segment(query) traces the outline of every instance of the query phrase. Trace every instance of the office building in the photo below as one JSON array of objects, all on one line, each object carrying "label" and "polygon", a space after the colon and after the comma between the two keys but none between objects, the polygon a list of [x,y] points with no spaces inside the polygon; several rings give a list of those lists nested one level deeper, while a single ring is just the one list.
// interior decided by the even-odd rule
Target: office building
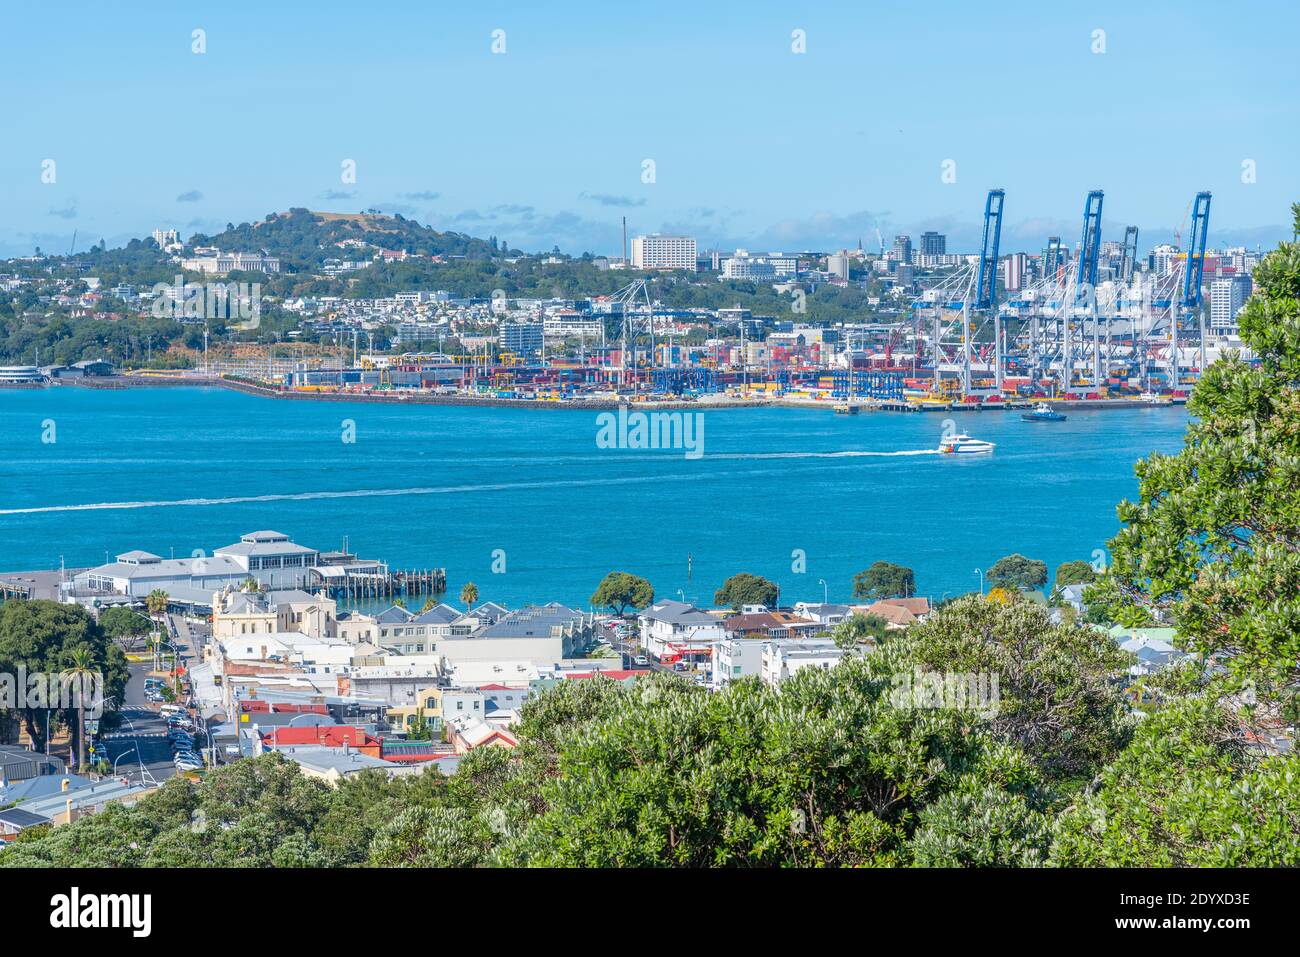
[{"label": "office building", "polygon": [[632,267],[640,269],[677,269],[695,272],[697,263],[696,239],[689,237],[653,234],[634,237],[632,241]]}]

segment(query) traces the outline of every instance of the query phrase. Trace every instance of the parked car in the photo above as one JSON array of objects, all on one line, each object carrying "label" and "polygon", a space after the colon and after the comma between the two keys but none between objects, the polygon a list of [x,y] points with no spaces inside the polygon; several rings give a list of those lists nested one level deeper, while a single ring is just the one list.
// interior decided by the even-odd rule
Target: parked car
[{"label": "parked car", "polygon": [[178,758],[174,763],[175,767],[181,771],[198,771],[203,770],[204,766],[202,762],[195,759],[183,758]]},{"label": "parked car", "polygon": [[647,657],[643,655],[639,655],[634,658],[634,664],[640,667],[649,667],[649,661]]}]

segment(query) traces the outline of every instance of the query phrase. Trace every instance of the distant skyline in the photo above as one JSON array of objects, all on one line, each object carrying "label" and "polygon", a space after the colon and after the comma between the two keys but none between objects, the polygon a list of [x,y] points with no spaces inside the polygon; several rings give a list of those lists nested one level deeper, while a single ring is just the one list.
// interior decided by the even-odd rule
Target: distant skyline
[{"label": "distant skyline", "polygon": [[[1007,190],[1003,249],[1033,251],[1051,234],[1076,245],[1087,190],[1106,190],[1103,240],[1121,240],[1125,224],[1139,225],[1142,249],[1173,238],[1197,189],[1213,190],[1210,244],[1270,247],[1290,235],[1289,204],[1300,199],[1300,9],[1279,0],[1250,5],[1094,3],[1078,11],[1036,2],[889,4],[823,2],[806,11],[775,3],[699,4],[496,3],[458,9],[415,2],[364,6],[322,0],[308,8],[232,3],[213,9],[146,0],[126,7],[87,3],[9,9],[0,39],[0,81],[8,92],[0,161],[0,256],[66,252],[105,239],[112,247],[161,227],[208,233],[294,207],[343,212],[372,208],[529,250],[618,255],[622,215],[630,231],[692,234],[702,250],[876,249],[878,228],[888,248],[895,233],[944,232],[954,253],[977,248],[984,195],[993,186]],[[654,162],[654,183],[643,182],[646,160]],[[355,183],[340,174],[354,160]]]}]

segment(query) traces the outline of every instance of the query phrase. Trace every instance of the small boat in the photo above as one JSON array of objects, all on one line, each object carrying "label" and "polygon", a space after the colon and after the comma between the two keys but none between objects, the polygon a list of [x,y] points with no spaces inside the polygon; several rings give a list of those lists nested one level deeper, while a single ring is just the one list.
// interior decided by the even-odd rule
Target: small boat
[{"label": "small boat", "polygon": [[994,443],[988,442],[983,440],[975,439],[964,433],[956,433],[945,437],[941,440],[938,451],[943,454],[968,454],[991,453],[995,447]]},{"label": "small boat", "polygon": [[1061,421],[1066,420],[1066,416],[1045,403],[1039,403],[1031,412],[1023,413],[1021,417],[1023,421],[1036,422]]},{"label": "small boat", "polygon": [[834,412],[838,415],[855,415],[859,413],[860,408],[857,404],[843,403],[834,406]]},{"label": "small boat", "polygon": [[1142,393],[1138,399],[1146,404],[1164,406],[1173,404],[1173,399],[1169,396],[1147,391]]}]

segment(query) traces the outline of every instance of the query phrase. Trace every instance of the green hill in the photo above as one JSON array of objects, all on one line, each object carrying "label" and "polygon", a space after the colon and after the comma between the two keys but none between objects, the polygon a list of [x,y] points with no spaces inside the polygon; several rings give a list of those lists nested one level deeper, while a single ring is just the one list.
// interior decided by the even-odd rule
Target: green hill
[{"label": "green hill", "polygon": [[284,213],[270,214],[261,222],[227,226],[226,231],[213,235],[196,234],[190,238],[189,245],[214,246],[227,250],[263,250],[280,258],[284,267],[292,272],[317,268],[326,259],[371,258],[377,250],[405,251],[417,255],[455,257],[484,260],[505,254],[494,238],[485,240],[454,232],[440,232],[399,215],[330,213],[294,208]]}]

